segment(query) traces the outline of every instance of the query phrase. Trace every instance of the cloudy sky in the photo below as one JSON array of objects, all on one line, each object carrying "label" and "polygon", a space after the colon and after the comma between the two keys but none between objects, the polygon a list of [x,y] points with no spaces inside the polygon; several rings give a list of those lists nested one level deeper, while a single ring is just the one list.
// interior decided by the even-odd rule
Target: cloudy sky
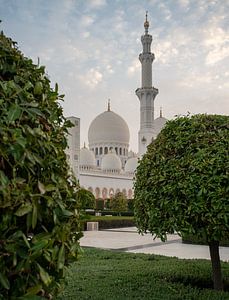
[{"label": "cloudy sky", "polygon": [[0,0],[0,10],[1,28],[5,34],[17,41],[21,51],[36,62],[39,56],[41,64],[45,66],[53,85],[58,82],[61,93],[65,93],[65,102],[62,104],[65,116],[76,116],[81,118],[81,146],[87,139],[87,133],[90,123],[96,116],[107,108],[107,99],[111,98],[111,109],[122,116],[128,123],[131,135],[130,148],[137,151],[137,133],[139,129],[139,101],[135,94],[135,90],[140,86],[140,74],[141,68],[138,56],[142,49],[140,38],[144,31],[143,23],[147,9],[150,26],[149,31],[153,36],[152,50],[155,54],[155,60],[153,64],[153,85],[160,90],[155,102],[156,118],[159,114],[159,107],[163,106],[163,115],[169,119],[178,114],[199,113],[229,114],[229,0],[86,0]]}]

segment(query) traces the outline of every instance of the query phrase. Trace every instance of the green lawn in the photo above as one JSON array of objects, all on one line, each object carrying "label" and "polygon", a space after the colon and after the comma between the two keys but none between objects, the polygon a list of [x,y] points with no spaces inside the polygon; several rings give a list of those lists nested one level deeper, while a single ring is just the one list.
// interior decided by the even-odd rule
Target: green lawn
[{"label": "green lawn", "polygon": [[[179,300],[191,299],[194,300],[205,299],[214,300],[225,299],[229,300],[229,292],[216,292],[211,289],[211,265],[210,261],[204,260],[184,260],[155,255],[139,254],[135,254],[94,249],[84,249],[84,253],[77,262],[72,265],[66,278],[67,285],[62,293],[57,300],[67,300],[86,299],[99,300],[122,299]],[[229,289],[229,263],[222,263],[224,276],[227,280],[226,285],[228,291]]]}]

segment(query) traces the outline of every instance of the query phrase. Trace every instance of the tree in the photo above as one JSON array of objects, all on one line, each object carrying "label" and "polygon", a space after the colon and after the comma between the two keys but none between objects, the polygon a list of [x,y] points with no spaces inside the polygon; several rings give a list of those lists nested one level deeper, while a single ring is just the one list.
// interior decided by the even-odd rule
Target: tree
[{"label": "tree", "polygon": [[54,91],[50,86],[50,82],[45,73],[45,68],[34,64],[19,51],[15,42],[8,38],[1,31],[0,36],[0,172],[0,299],[15,299],[19,297],[31,299],[50,298],[57,293],[67,265],[78,257],[79,245],[78,241],[81,235],[79,217],[79,205],[76,201],[76,192],[78,188],[76,181],[70,174],[66,158],[65,149],[67,145],[66,135],[68,128],[72,125],[63,116],[62,109],[59,102],[64,96],[58,94],[58,86],[56,85]]},{"label": "tree", "polygon": [[224,237],[228,237],[229,229],[229,117],[217,115],[197,115],[193,116],[180,117],[168,122],[155,141],[150,144],[137,169],[135,183],[135,215],[138,228],[142,233],[148,230],[155,236],[165,242],[167,234],[176,232],[182,235],[187,233],[206,238],[209,245],[213,274],[214,288],[218,290],[223,289],[219,253],[219,241]]},{"label": "tree", "polygon": [[114,197],[110,200],[110,206],[111,210],[118,212],[119,214],[123,211],[127,211],[128,207],[127,199],[125,195],[121,192],[117,192]]},{"label": "tree", "polygon": [[95,197],[92,192],[89,191],[83,188],[80,188],[77,192],[76,194],[77,200],[80,204],[81,202],[81,208],[86,209],[95,209]]}]

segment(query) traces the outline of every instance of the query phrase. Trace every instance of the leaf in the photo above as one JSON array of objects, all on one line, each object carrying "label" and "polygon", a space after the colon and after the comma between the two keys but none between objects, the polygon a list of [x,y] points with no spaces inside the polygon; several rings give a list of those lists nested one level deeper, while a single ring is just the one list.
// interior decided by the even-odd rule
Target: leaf
[{"label": "leaf", "polygon": [[5,275],[6,274],[0,273],[0,282],[3,287],[8,290],[10,289],[10,285],[9,281]]},{"label": "leaf", "polygon": [[47,247],[48,241],[49,240],[42,240],[40,241],[35,243],[33,247],[31,249],[32,251],[36,250],[40,250],[44,248],[46,245]]},{"label": "leaf", "polygon": [[58,261],[57,263],[58,269],[63,269],[65,261],[65,250],[64,243],[62,243],[62,245],[59,251],[58,256]]},{"label": "leaf", "polygon": [[25,296],[31,295],[35,295],[42,289],[42,285],[41,284],[37,284],[39,285],[33,286],[27,289],[27,292]]},{"label": "leaf", "polygon": [[15,215],[20,217],[32,211],[32,207],[31,203],[28,203],[21,205],[15,213]]},{"label": "leaf", "polygon": [[32,228],[34,229],[36,227],[37,221],[37,203],[35,203],[37,202],[33,203],[33,207],[32,218]]},{"label": "leaf", "polygon": [[37,263],[37,264],[39,271],[40,276],[42,281],[43,281],[46,286],[51,285],[49,284],[53,281],[52,280],[48,273]]},{"label": "leaf", "polygon": [[7,119],[8,117],[8,121],[10,124],[13,120],[14,121],[19,118],[21,114],[21,110],[19,106],[14,104],[10,107],[10,108],[8,112]]},{"label": "leaf", "polygon": [[28,248],[30,248],[30,245],[26,236],[22,233],[22,237],[24,241]]},{"label": "leaf", "polygon": [[45,186],[45,185],[38,180],[38,186],[39,190],[42,195],[45,194],[46,191]]},{"label": "leaf", "polygon": [[9,180],[7,176],[5,176],[4,172],[0,170],[0,184],[3,185],[7,185],[9,182]]}]

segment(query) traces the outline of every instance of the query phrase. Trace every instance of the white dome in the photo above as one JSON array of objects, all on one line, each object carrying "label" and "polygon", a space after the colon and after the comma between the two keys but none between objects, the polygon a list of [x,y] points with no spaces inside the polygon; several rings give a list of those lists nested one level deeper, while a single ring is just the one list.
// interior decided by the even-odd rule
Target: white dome
[{"label": "white dome", "polygon": [[125,172],[132,173],[134,173],[137,167],[138,163],[138,158],[136,157],[131,157],[133,158],[129,158],[126,163],[125,166]]},{"label": "white dome", "polygon": [[80,153],[80,162],[79,164],[80,166],[95,167],[96,165],[95,157],[93,152],[85,147],[83,148],[81,148]]},{"label": "white dome", "polygon": [[167,120],[167,119],[163,117],[159,117],[155,119],[153,124],[154,128],[154,131],[157,136],[159,134],[161,130],[164,126]]},{"label": "white dome", "polygon": [[122,143],[129,144],[129,137],[130,139],[129,129],[127,124],[124,119],[117,114],[112,111],[109,110],[102,113],[95,118],[90,125],[88,133],[89,146],[90,145],[98,143]]},{"label": "white dome", "polygon": [[105,155],[102,159],[101,165],[101,169],[104,171],[121,171],[121,166],[122,166],[120,158],[114,153],[113,152]]}]

